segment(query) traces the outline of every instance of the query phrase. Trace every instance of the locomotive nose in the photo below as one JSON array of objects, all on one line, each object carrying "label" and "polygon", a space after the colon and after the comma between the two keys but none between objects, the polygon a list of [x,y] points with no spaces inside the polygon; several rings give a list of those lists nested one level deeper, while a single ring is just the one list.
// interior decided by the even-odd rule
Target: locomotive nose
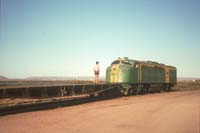
[{"label": "locomotive nose", "polygon": [[111,83],[118,82],[119,70],[118,72],[119,64],[115,64],[114,66],[113,64],[111,69],[110,76],[110,81]]}]

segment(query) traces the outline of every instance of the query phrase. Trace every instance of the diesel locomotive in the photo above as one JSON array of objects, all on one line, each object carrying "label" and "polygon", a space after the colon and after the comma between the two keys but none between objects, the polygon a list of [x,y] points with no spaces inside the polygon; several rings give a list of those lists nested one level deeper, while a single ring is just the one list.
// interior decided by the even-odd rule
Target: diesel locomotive
[{"label": "diesel locomotive", "polygon": [[155,90],[161,90],[168,91],[172,88],[171,87],[175,85],[177,81],[177,74],[176,67],[172,66],[170,66],[151,61],[142,61],[129,59],[126,57],[122,57],[124,58],[119,58],[111,63],[111,65],[107,68],[106,73],[106,82],[109,83],[121,83],[123,87],[120,91],[126,95],[130,95],[136,93],[144,93],[149,92]]}]

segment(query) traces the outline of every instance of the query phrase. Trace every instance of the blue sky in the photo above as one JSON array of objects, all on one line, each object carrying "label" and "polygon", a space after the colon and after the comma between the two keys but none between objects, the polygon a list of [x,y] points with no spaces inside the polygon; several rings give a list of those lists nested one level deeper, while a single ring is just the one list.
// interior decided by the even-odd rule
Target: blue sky
[{"label": "blue sky", "polygon": [[200,10],[200,0],[0,0],[0,74],[12,78],[23,78],[31,76],[93,76],[92,68],[96,60],[100,61],[101,71],[100,76],[105,76],[105,72],[106,68],[111,62],[119,57],[127,57],[140,60],[152,60],[178,67],[178,77],[200,77]]}]

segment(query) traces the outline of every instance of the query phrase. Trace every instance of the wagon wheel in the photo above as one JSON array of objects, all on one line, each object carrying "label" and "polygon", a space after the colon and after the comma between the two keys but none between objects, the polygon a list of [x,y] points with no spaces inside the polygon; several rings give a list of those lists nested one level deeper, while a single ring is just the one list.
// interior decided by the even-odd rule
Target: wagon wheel
[{"label": "wagon wheel", "polygon": [[94,96],[94,94],[92,93],[88,95],[90,96],[88,97],[93,98]]}]

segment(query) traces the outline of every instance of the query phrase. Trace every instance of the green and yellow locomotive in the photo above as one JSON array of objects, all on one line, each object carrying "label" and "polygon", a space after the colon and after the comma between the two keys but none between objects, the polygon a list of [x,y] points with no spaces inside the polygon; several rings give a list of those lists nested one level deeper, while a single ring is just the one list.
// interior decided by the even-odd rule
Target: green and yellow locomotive
[{"label": "green and yellow locomotive", "polygon": [[119,58],[111,63],[111,65],[107,68],[106,73],[106,82],[109,83],[119,83],[123,84],[122,90],[121,90],[124,94],[128,95],[141,92],[144,93],[153,90],[161,90],[169,91],[171,87],[175,85],[177,81],[176,67],[166,65],[151,61],[142,61],[127,59],[129,58],[125,57],[123,58]]}]

